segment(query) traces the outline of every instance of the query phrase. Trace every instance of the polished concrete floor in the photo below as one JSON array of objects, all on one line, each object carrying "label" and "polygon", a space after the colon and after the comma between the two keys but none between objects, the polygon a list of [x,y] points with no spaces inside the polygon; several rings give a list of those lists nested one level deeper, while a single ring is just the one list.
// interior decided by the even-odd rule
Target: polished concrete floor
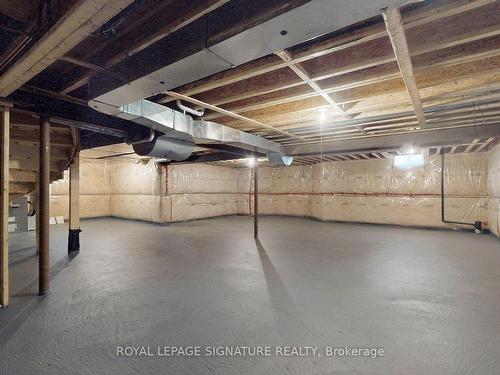
[{"label": "polished concrete floor", "polygon": [[[51,293],[45,297],[37,297],[37,260],[33,246],[34,233],[12,235],[11,278],[13,297],[9,308],[0,310],[0,374],[327,374],[500,374],[500,241],[492,236],[460,232],[321,222],[298,218],[262,217],[260,244],[252,238],[252,220],[245,217],[222,217],[165,226],[109,218],[82,221],[81,253],[70,261],[65,254],[67,226],[51,226],[52,266]],[[314,346],[321,355],[327,346],[344,347],[383,348],[384,355],[374,359],[342,356],[267,357],[237,356],[162,357],[157,355],[157,346]],[[117,347],[148,346],[153,356],[117,357]]]}]

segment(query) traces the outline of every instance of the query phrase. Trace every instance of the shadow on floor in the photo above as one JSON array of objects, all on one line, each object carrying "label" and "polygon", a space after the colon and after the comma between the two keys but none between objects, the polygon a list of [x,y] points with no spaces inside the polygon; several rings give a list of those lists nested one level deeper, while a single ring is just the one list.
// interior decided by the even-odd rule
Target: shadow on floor
[{"label": "shadow on floor", "polygon": [[255,239],[257,249],[266,282],[266,285],[270,301],[274,311],[278,313],[276,317],[278,327],[283,334],[288,333],[291,327],[287,324],[281,324],[283,318],[278,314],[282,314],[298,322],[302,326],[304,326],[296,307],[285,285],[262,244],[259,239]]},{"label": "shadow on floor", "polygon": [[[37,278],[27,286],[18,292],[11,295],[11,299],[9,307],[0,310],[0,349],[8,342],[10,338],[23,324],[38,307],[45,302],[46,296],[38,296],[38,278]],[[72,256],[67,256],[56,263],[50,268],[50,282],[64,269],[68,267],[74,255]],[[36,253],[35,255],[28,257],[29,258],[36,257]],[[23,258],[24,262],[27,259]]]},{"label": "shadow on floor", "polygon": [[15,267],[17,265],[21,264],[30,260],[38,258],[36,252],[35,254],[24,256],[17,256],[16,255],[15,260],[10,260],[9,265],[9,266],[11,269]]}]

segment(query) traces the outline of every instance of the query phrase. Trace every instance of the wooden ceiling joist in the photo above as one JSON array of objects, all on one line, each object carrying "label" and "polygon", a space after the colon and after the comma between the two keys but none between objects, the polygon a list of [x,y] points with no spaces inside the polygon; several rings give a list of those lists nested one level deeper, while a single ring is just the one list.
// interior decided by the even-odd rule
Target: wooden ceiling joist
[{"label": "wooden ceiling joist", "polygon": [[[339,152],[339,156],[316,155],[314,149],[322,144],[357,140],[369,142],[382,138],[395,139],[402,135],[437,131],[470,128],[478,124],[483,128],[495,128],[500,120],[500,64],[500,2],[493,0],[436,0],[388,10],[364,23],[354,25],[179,87],[163,97],[158,95],[149,100],[165,103],[180,99],[206,109],[203,119],[250,132],[278,142],[288,148],[302,145],[314,155],[299,161],[305,165],[327,160],[348,160],[386,158],[378,149],[363,149],[364,157],[353,149]],[[82,86],[95,74],[106,81],[103,69],[112,77],[130,81],[144,73],[140,68],[134,70],[135,65],[148,58],[144,48],[159,52],[163,43],[177,45],[176,35],[183,35],[202,24],[200,18],[225,4],[229,0],[195,0],[188,2],[169,0],[157,4],[152,0],[144,0],[110,38],[96,32],[58,59],[63,61],[53,65],[50,70],[23,86],[21,94],[69,102],[88,109],[86,91]],[[455,138],[455,152],[475,152],[486,149],[487,140],[495,135],[490,130],[465,140],[458,146]],[[20,121],[13,132],[20,160],[24,150],[37,145],[36,135],[28,134],[22,141],[20,134],[27,133],[28,127]],[[61,160],[73,146],[70,132],[54,134]],[[231,3],[207,17],[223,17],[233,7]],[[152,62],[151,69],[169,64],[169,60]],[[51,85],[50,74],[58,74],[64,78]],[[215,32],[216,36],[223,32],[225,25]],[[37,119],[31,128],[36,130]],[[82,139],[90,139],[88,132]],[[207,37],[206,44],[214,41]],[[12,100],[23,100],[18,96]]]},{"label": "wooden ceiling joist", "polygon": [[[291,94],[285,95],[272,100],[262,99],[258,102],[254,104],[243,104],[238,106],[230,105],[226,107],[233,112],[240,113],[292,101],[300,100],[326,94],[327,95],[365,86],[391,81],[401,76],[399,72],[390,71],[386,74],[381,74],[378,72],[370,79],[358,81],[356,76],[350,83],[342,85],[335,84],[318,91],[295,95]],[[419,66],[413,70],[421,76],[441,67],[448,68],[458,65],[471,64],[477,61],[487,58],[494,58],[500,54],[500,49],[496,50],[490,50],[471,55],[467,55],[465,50],[463,55],[458,57],[445,58],[440,61]],[[346,70],[338,69],[332,73],[322,75],[318,77],[312,77],[311,81],[317,82],[341,75],[345,75],[351,73],[352,67],[347,67]],[[418,55],[440,50],[443,45],[436,43],[416,49],[414,55]],[[247,99],[256,96],[264,96],[270,92],[276,92],[282,89],[282,87],[278,87],[266,92],[258,92],[259,88],[242,96]],[[233,102],[242,99],[241,97],[226,93],[227,100],[216,102],[216,105]],[[454,38],[456,45],[460,45],[462,41],[469,42],[471,38],[467,37],[460,39]],[[209,114],[206,119],[213,119],[221,117],[219,114]],[[348,114],[355,113],[355,109],[349,109],[345,111]],[[336,104],[340,106],[346,102],[337,100]],[[365,66],[364,62],[360,64],[355,63],[356,66]],[[480,37],[483,33],[477,33],[476,37]],[[394,56],[390,56],[389,60],[395,60]],[[500,25],[496,29],[500,34]]]},{"label": "wooden ceiling joist", "polygon": [[68,62],[72,64],[86,68],[92,71],[102,71],[105,69],[102,67],[97,65],[90,62],[79,59],[73,58],[69,56],[63,56],[59,58],[59,60]]},{"label": "wooden ceiling joist", "polygon": [[383,15],[386,26],[393,48],[400,71],[419,123],[421,127],[425,127],[425,118],[419,92],[416,83],[413,71],[413,66],[406,38],[406,35],[399,8],[391,8],[383,11]]},{"label": "wooden ceiling joist", "polygon": [[[280,60],[265,58],[260,59],[227,72],[220,73],[208,78],[186,85],[179,90],[180,93],[190,96],[214,89],[287,67],[291,63],[295,64],[300,63],[346,49],[356,47],[363,44],[380,38],[387,37],[387,30],[379,25],[375,25],[362,30],[345,34],[340,37],[326,43],[320,43],[304,49],[291,61],[287,62]],[[476,1],[458,1],[435,8],[431,7],[424,11],[417,11],[408,15],[405,20],[405,29],[409,29],[429,23],[434,22],[442,18],[449,17],[481,7],[495,2],[495,0],[478,0]],[[172,99],[166,98],[160,102],[167,102]]]},{"label": "wooden ceiling joist", "polygon": [[346,119],[350,119],[353,117],[346,113],[342,107],[338,105],[332,97],[327,93],[323,92],[323,90],[316,82],[312,81],[308,73],[300,63],[291,63],[293,59],[291,54],[285,50],[281,50],[275,53],[279,57],[285,62],[289,62],[290,64],[288,66],[301,80],[312,88],[316,94],[320,95],[324,99],[337,111],[341,113]]},{"label": "wooden ceiling joist", "polygon": [[466,153],[470,152],[472,149],[472,148],[476,146],[479,141],[479,139],[474,139],[472,143],[466,147],[467,148],[463,151]]},{"label": "wooden ceiling joist", "polygon": [[[157,29],[153,32],[141,37],[136,33],[132,33],[132,39],[128,41],[126,50],[116,55],[105,64],[104,68],[108,68],[143,50],[149,46],[197,20],[228,2],[230,0],[207,0],[199,2],[185,2],[188,6],[187,12],[180,17],[174,18],[168,23]],[[59,92],[63,94],[67,94],[72,92],[89,82],[90,78],[94,75],[95,71],[91,71],[86,73],[75,81],[68,84]],[[155,12],[150,15],[157,17],[158,8],[155,8]],[[167,2],[164,6],[168,6]]]},{"label": "wooden ceiling joist", "polygon": [[476,152],[478,152],[482,150],[487,146],[493,141],[494,141],[495,138],[489,138],[481,144],[475,151]]},{"label": "wooden ceiling joist", "polygon": [[27,53],[0,77],[0,96],[7,96],[46,68],[57,59],[61,57],[118,13],[131,3],[134,0],[106,0],[97,2],[89,0],[79,0]]}]

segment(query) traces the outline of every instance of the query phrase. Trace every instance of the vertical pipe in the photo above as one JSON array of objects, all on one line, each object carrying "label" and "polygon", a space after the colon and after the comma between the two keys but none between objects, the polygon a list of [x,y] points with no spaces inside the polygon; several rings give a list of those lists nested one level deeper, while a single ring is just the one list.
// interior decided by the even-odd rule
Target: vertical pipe
[{"label": "vertical pipe", "polygon": [[258,237],[258,218],[259,214],[258,203],[258,161],[256,160],[253,168],[254,186],[254,238],[257,239]]},{"label": "vertical pipe", "polygon": [[445,163],[444,152],[442,149],[441,154],[441,195],[440,193],[441,199],[441,221],[444,223],[453,224],[468,225],[472,225],[476,229],[480,231],[481,229],[481,221],[476,221],[473,223],[464,222],[447,220],[445,218]]},{"label": "vertical pipe", "polygon": [[80,171],[79,173],[80,166],[79,149],[77,149],[70,166],[69,191],[69,223],[68,246],[68,254],[74,255],[80,251],[79,233],[81,232],[80,225],[79,198],[79,179]]},{"label": "vertical pipe", "polygon": [[441,221],[446,223],[445,218],[445,211],[444,192],[444,178],[445,170],[444,153],[445,152],[441,151],[441,199]]},{"label": "vertical pipe", "polygon": [[47,294],[49,290],[49,251],[49,203],[50,165],[50,123],[47,117],[40,117],[39,150],[39,221],[38,219],[39,227],[37,228],[39,231],[39,295]]},{"label": "vertical pipe", "polygon": [[40,246],[40,229],[39,231],[40,225],[40,208],[39,204],[40,200],[39,189],[39,183],[38,185],[35,192],[36,203],[35,204],[35,222],[36,228],[35,226],[36,232],[35,230],[36,236],[36,252],[37,256],[39,254]]},{"label": "vertical pipe", "polygon": [[1,194],[0,201],[0,283],[0,306],[7,307],[9,303],[9,266],[8,251],[9,241],[8,236],[9,198],[9,129],[10,124],[9,111],[9,107],[3,106],[0,109],[0,164],[1,168],[0,175],[0,190]]}]

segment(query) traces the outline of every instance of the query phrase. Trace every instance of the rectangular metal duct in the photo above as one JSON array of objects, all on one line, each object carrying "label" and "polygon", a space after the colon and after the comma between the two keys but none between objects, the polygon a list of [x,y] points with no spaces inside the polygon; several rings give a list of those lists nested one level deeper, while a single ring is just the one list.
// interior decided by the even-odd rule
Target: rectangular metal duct
[{"label": "rectangular metal duct", "polygon": [[[189,40],[200,38],[191,54],[173,62],[168,52],[169,45],[168,40],[157,42],[165,44],[156,46],[164,52],[160,54],[147,49],[116,67],[95,76],[90,82],[90,89],[92,100],[88,103],[95,109],[108,114],[119,113],[118,107],[166,91],[242,64],[311,39],[345,27],[380,14],[380,9],[388,7],[397,7],[420,0],[312,0],[304,4],[235,35],[212,45],[204,45],[206,28],[192,27],[183,33],[187,34],[181,38]],[[131,82],[123,82],[112,77],[127,72]],[[156,64],[160,64],[164,60],[166,65],[159,68]]]},{"label": "rectangular metal duct", "polygon": [[115,116],[128,120],[155,130],[167,135],[170,138],[180,140],[210,147],[216,145],[227,145],[240,149],[249,151],[249,155],[255,152],[262,154],[282,154],[283,148],[279,143],[248,133],[212,122],[206,121],[195,121],[189,116],[159,104],[145,100],[141,100],[121,107]]},{"label": "rectangular metal duct", "polygon": [[217,55],[236,66],[255,59],[298,44],[378,15],[383,8],[398,7],[416,1],[404,0],[313,0],[298,7],[251,28],[208,48]]}]

